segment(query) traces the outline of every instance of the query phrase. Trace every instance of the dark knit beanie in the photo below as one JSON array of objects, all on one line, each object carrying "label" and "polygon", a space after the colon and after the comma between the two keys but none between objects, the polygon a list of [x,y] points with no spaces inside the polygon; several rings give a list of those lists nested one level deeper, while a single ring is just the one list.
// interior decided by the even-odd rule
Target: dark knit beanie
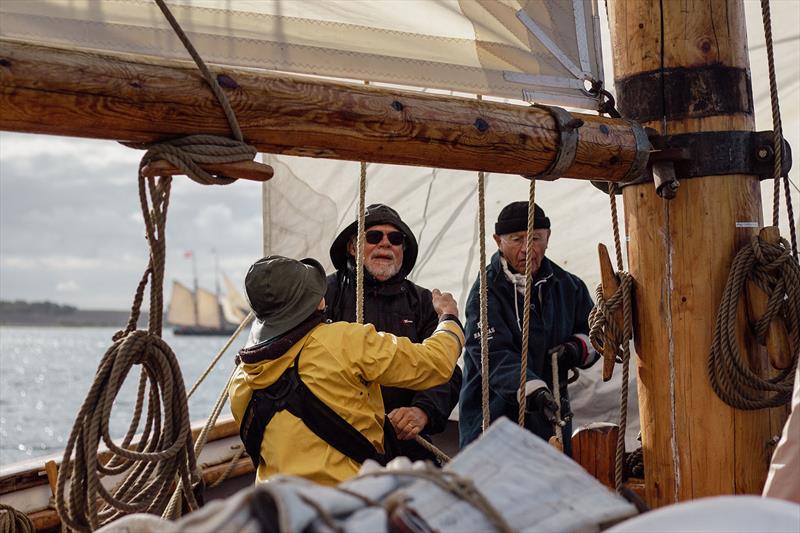
[{"label": "dark knit beanie", "polygon": [[[507,205],[501,211],[495,226],[495,235],[502,235],[527,230],[528,208],[528,202],[522,201],[518,201]],[[550,229],[550,220],[545,215],[544,211],[538,204],[534,204],[534,229]]]}]

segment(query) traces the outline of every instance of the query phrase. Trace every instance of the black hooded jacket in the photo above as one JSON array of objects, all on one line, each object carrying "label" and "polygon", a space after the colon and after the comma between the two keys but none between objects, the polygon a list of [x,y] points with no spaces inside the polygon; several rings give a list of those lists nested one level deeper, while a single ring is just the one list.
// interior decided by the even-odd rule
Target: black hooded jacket
[{"label": "black hooded jacket", "polygon": [[[413,267],[417,254],[417,243],[410,231],[393,209],[379,204],[368,206],[366,221],[366,227],[382,224],[392,224],[407,235],[403,264],[399,273],[392,278],[383,282],[378,281],[365,270],[364,287],[364,322],[373,324],[377,330],[408,338],[415,343],[421,342],[432,334],[438,323],[438,317],[433,307],[430,290],[421,287],[405,278]],[[430,441],[430,435],[443,432],[449,416],[458,401],[462,378],[461,369],[457,366],[449,382],[425,391],[417,391],[383,386],[382,391],[386,414],[399,407],[418,407],[428,415],[428,423],[420,434]],[[355,321],[356,287],[355,262],[353,257],[347,255],[346,246],[356,229],[354,224],[346,228],[335,240],[329,252],[337,271],[327,277],[326,308],[326,318],[335,321]],[[399,441],[400,454],[414,460],[436,460],[432,454],[412,440]]]}]

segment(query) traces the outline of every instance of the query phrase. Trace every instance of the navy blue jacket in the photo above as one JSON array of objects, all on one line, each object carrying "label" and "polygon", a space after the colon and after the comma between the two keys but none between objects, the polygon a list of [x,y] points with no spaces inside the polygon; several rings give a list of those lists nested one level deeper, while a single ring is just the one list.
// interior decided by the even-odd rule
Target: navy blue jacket
[{"label": "navy blue jacket", "polygon": [[[593,303],[586,285],[577,277],[557,266],[545,257],[536,273],[531,294],[531,316],[527,380],[542,380],[553,391],[552,368],[547,354],[550,349],[564,342],[573,334],[589,334],[588,317]],[[487,269],[489,343],[489,399],[490,417],[493,421],[504,415],[515,422],[518,418],[518,404],[517,397],[520,381],[520,359],[522,340],[521,326],[524,312],[524,298],[503,273],[499,252],[495,252]],[[482,423],[480,341],[480,283],[478,278],[471,289],[466,306],[466,342],[464,358],[463,380],[459,401],[459,418],[460,446],[464,446],[480,436]],[[552,426],[545,421],[542,413],[530,413],[526,418],[526,427],[546,440],[553,435]],[[568,369],[559,368],[563,414],[569,411],[566,381]],[[565,452],[570,453],[571,424],[564,428]],[[594,354],[583,367],[589,366],[597,360]]]}]

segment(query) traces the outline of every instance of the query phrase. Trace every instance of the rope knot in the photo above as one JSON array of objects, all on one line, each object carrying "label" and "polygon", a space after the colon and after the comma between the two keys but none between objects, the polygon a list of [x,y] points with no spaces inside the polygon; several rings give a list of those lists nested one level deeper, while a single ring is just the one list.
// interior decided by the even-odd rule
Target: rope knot
[{"label": "rope knot", "polygon": [[148,164],[158,160],[164,160],[178,168],[192,180],[203,185],[223,185],[233,183],[236,179],[221,175],[214,175],[203,169],[200,165],[230,163],[244,161],[252,161],[257,155],[256,148],[241,141],[214,135],[198,134],[165,141],[147,146],[147,150],[140,163],[140,170]]}]

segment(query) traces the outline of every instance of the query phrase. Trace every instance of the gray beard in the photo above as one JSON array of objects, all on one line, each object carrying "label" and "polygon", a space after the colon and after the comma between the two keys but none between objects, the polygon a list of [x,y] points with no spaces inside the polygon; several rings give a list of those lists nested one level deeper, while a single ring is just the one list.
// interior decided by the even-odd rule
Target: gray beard
[{"label": "gray beard", "polygon": [[375,266],[371,265],[365,265],[367,270],[371,275],[377,279],[384,281],[389,279],[396,275],[400,269],[400,265],[391,264],[389,265],[379,265]]}]

